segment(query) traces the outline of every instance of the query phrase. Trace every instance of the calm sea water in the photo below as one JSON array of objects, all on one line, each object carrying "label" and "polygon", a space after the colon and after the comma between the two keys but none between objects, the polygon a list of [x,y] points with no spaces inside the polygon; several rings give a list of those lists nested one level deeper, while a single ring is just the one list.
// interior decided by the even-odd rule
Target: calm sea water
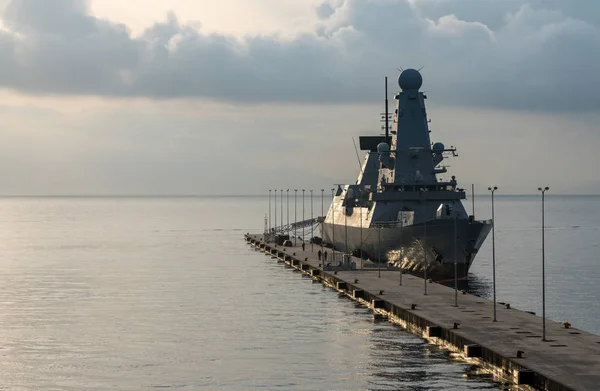
[{"label": "calm sea water", "polygon": [[[148,389],[265,390],[475,390],[498,389],[499,385],[440,350],[386,322],[374,320],[369,311],[250,249],[242,239],[243,232],[262,231],[267,198],[221,198],[0,198],[0,388],[14,390],[144,390]],[[577,327],[600,333],[596,314],[600,313],[597,250],[599,197],[548,197],[546,207],[548,229],[546,250],[548,315],[557,320],[568,320]],[[498,298],[517,307],[538,312],[541,307],[539,199],[534,197],[496,197]],[[475,291],[487,296],[491,279],[491,240],[487,241],[472,270]],[[479,198],[476,203],[478,218],[489,217],[489,199]],[[315,210],[321,206],[315,199]]]}]

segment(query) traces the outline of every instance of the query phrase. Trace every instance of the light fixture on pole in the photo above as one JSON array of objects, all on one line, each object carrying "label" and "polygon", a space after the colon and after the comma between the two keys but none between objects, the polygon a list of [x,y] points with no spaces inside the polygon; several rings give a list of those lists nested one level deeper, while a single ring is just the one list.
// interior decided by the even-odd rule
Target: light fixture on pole
[{"label": "light fixture on pole", "polygon": [[321,227],[321,253],[323,269],[324,269],[325,263],[323,258],[324,254],[324,247],[323,249],[324,243],[324,225],[325,221],[324,208],[324,189],[321,189],[322,196],[321,209],[321,220],[322,218]]},{"label": "light fixture on pole", "polygon": [[331,207],[332,213],[332,261],[335,261],[335,214],[334,197],[334,193],[335,189],[333,188],[331,189],[332,197],[332,203]]},{"label": "light fixture on pole", "polygon": [[379,225],[378,230],[378,277],[381,278],[381,227],[382,229],[381,225]]},{"label": "light fixture on pole", "polygon": [[[314,223],[315,222],[311,223],[311,240],[310,238],[311,246],[311,252],[314,252],[314,245],[313,241],[314,235]],[[311,220],[315,219],[314,218],[313,209],[313,189],[310,189],[311,210]]]},{"label": "light fixture on pole", "polygon": [[[360,209],[360,267],[362,271],[363,265],[363,225],[362,204],[361,202]],[[361,196],[362,198],[362,193]]]},{"label": "light fixture on pole", "polygon": [[289,212],[289,189],[287,189],[286,192],[286,198],[287,204],[286,208],[287,222],[287,234],[289,240],[290,231]]},{"label": "light fixture on pole", "polygon": [[495,258],[495,222],[494,195],[495,191],[499,188],[496,186],[492,187],[488,187],[488,189],[491,193],[491,198],[492,220],[492,250],[493,282],[493,322],[497,322],[496,299],[496,281]]},{"label": "light fixture on pole", "polygon": [[[343,210],[344,212],[344,216],[345,236],[345,245],[344,254],[349,254],[348,241],[348,235],[347,216],[347,203]],[[348,201],[348,189],[346,192],[346,204]]]},{"label": "light fixture on pole", "polygon": [[[271,230],[271,197],[272,191],[273,190],[269,189],[269,214],[268,212],[269,218],[269,228],[268,233],[270,238]],[[265,238],[265,242],[268,242],[268,238]]]},{"label": "light fixture on pole", "polygon": [[295,189],[294,190],[295,193],[294,198],[294,246],[297,246],[297,191],[299,190]]},{"label": "light fixture on pole", "polygon": [[544,206],[545,192],[550,188],[546,186],[547,187],[537,189],[541,192],[542,214],[542,310],[543,326],[542,341],[547,341],[546,336],[546,328],[545,305],[545,219]]},{"label": "light fixture on pole", "polygon": [[400,245],[401,243],[400,252],[399,273],[399,285],[402,286],[402,276],[403,272],[402,269],[402,265],[404,257],[403,235],[404,216],[404,212],[405,211],[401,210],[401,214]]},{"label": "light fixture on pole", "polygon": [[277,230],[277,191],[279,190],[275,189],[274,192],[274,230],[274,234],[276,234]]},{"label": "light fixture on pole", "polygon": [[305,235],[304,223],[305,219],[305,204],[304,199],[305,193],[305,189],[302,189],[302,219],[303,223],[302,228],[302,242],[304,245]]},{"label": "light fixture on pole", "polygon": [[280,220],[281,232],[282,236],[284,233],[283,228],[284,228],[283,209],[283,189],[281,189],[280,198],[280,206],[281,216]]},{"label": "light fixture on pole", "polygon": [[454,266],[455,288],[455,307],[458,307],[458,277],[457,256],[457,243],[458,239],[457,234],[457,210],[456,210],[454,201],[453,200],[454,228]]},{"label": "light fixture on pole", "polygon": [[472,210],[473,220],[475,217],[475,199],[474,188],[474,184],[471,185],[472,203]]},{"label": "light fixture on pole", "polygon": [[424,235],[422,243],[423,247],[424,262],[423,266],[424,270],[424,295],[427,295],[427,268],[428,266],[426,242],[427,232],[427,225],[426,208],[425,195],[423,189],[420,190],[423,206],[423,219],[424,223],[423,225],[424,231]]}]

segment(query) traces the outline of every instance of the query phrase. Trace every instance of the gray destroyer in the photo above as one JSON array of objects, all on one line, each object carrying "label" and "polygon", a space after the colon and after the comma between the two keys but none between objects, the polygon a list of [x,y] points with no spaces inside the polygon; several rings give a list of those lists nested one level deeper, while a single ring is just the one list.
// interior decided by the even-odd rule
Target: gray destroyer
[{"label": "gray destroyer", "polygon": [[[458,188],[455,176],[446,181],[437,177],[447,173],[447,168],[439,165],[446,157],[457,156],[455,147],[447,148],[440,142],[431,143],[425,104],[426,95],[418,90],[422,87],[422,76],[417,70],[407,69],[401,72],[398,81],[401,91],[394,96],[397,102],[395,111],[389,115],[387,108],[387,86],[386,93],[385,136],[360,136],[360,148],[367,153],[356,183],[351,185],[339,186],[325,219],[322,223],[322,238],[341,252],[359,254],[376,261],[392,263],[410,272],[421,274],[426,270],[428,277],[438,280],[455,278],[455,265],[457,278],[465,278],[474,258],[491,229],[491,221],[479,221],[468,215],[461,201],[466,198],[465,189]],[[391,131],[387,121],[392,120]]]}]

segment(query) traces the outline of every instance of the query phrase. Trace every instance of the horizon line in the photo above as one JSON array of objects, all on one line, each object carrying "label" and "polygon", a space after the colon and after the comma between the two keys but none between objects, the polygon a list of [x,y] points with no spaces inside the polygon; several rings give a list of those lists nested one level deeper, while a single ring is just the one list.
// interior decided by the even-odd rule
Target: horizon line
[{"label": "horizon line", "polygon": [[[70,197],[74,198],[78,197],[85,198],[100,198],[104,197],[123,198],[180,198],[215,197],[268,197],[268,194],[0,194],[0,198],[66,198]],[[495,193],[494,197],[511,197],[534,196],[539,196],[539,193],[517,194],[501,194]],[[600,196],[600,194],[573,194],[549,193],[545,196]],[[491,197],[491,193],[476,193],[474,197]],[[469,199],[472,194],[467,194],[467,199]]]}]

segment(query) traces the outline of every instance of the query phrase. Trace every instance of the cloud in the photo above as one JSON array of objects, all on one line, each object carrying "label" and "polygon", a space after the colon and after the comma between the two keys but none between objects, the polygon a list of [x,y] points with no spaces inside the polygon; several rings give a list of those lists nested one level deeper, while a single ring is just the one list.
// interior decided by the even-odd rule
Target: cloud
[{"label": "cloud", "polygon": [[521,0],[492,1],[478,0],[343,0],[325,1],[315,11],[315,31],[288,38],[277,36],[249,36],[241,39],[223,34],[208,34],[180,23],[174,14],[148,28],[141,36],[133,38],[127,27],[94,17],[86,0],[13,0],[6,3],[1,19],[5,28],[0,30],[0,86],[31,94],[52,94],[148,97],[156,99],[193,98],[250,103],[279,102],[324,103],[372,102],[381,99],[380,83],[384,75],[392,76],[396,67],[424,66],[425,87],[439,103],[530,110],[566,111],[595,110],[599,105],[600,31],[600,2]]}]

